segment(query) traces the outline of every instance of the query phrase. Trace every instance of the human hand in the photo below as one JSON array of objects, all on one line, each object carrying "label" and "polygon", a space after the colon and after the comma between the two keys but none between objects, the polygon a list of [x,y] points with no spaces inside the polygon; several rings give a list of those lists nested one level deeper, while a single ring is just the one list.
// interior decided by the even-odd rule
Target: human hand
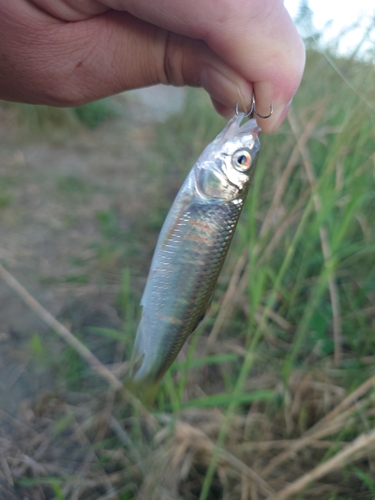
[{"label": "human hand", "polygon": [[59,106],[76,106],[126,90],[157,84],[201,86],[209,93],[217,111],[225,116],[233,114],[237,100],[241,109],[249,109],[254,90],[257,110],[267,116],[271,100],[275,111],[270,119],[257,121],[265,132],[275,131],[286,116],[291,100],[299,85],[304,66],[304,46],[281,0],[15,0],[0,0],[0,99]]}]

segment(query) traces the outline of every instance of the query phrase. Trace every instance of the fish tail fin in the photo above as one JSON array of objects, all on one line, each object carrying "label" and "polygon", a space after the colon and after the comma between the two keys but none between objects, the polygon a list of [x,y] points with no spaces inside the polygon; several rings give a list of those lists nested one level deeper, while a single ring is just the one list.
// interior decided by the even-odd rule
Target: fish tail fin
[{"label": "fish tail fin", "polygon": [[125,387],[134,395],[146,406],[152,406],[154,403],[159,390],[160,385],[160,381],[152,383],[148,383],[144,382],[139,383],[130,377],[125,382]]}]

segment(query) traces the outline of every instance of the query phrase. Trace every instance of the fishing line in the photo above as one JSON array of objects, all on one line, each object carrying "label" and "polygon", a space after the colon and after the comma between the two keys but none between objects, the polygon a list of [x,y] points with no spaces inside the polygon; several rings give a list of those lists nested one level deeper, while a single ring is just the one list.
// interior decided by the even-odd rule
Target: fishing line
[{"label": "fishing line", "polygon": [[321,53],[337,73],[351,90],[355,93],[357,97],[373,111],[375,112],[375,106],[370,103],[353,85],[345,76],[330,56],[326,52],[322,47],[319,47],[319,43],[315,36],[311,34],[311,37],[314,41],[316,45],[317,51]]},{"label": "fishing line", "polygon": [[[375,105],[370,102],[348,79],[343,73],[334,60],[323,47],[319,40],[319,37],[313,32],[310,30],[317,29],[313,26],[309,26],[308,23],[300,20],[300,24],[305,28],[307,35],[305,39],[311,38],[316,46],[312,48],[323,55],[327,61],[346,84],[354,93],[370,110],[375,112]],[[373,16],[369,24],[362,39],[353,52],[351,56],[345,59],[349,62],[358,52],[360,46],[362,46],[365,41],[371,41],[370,38],[371,33],[375,30],[375,15]],[[344,33],[348,33],[354,29],[356,26],[355,24],[345,29]],[[342,32],[335,38],[338,39],[342,36]],[[336,53],[335,57],[339,57],[339,53]],[[322,31],[318,33],[321,35]]]}]

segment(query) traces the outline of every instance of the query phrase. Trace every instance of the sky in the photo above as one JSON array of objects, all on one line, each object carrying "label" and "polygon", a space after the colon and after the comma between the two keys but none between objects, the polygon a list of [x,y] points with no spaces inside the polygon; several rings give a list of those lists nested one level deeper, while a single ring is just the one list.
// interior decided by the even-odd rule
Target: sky
[{"label": "sky", "polygon": [[[374,0],[356,0],[351,2],[343,0],[309,0],[308,4],[314,15],[313,20],[314,25],[318,30],[322,30],[325,26],[323,40],[328,41],[338,36],[344,29],[352,26],[358,22],[358,28],[343,36],[339,49],[341,53],[348,53],[352,52],[361,40],[372,19],[375,24],[375,4]],[[297,15],[300,0],[284,0],[284,4],[293,18]],[[372,42],[367,43],[366,47],[375,46],[375,28],[372,35]]]}]

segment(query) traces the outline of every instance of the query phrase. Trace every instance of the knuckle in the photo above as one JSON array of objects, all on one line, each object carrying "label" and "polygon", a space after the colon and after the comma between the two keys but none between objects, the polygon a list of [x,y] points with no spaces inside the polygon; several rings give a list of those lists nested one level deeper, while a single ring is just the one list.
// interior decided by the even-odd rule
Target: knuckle
[{"label": "knuckle", "polygon": [[176,86],[183,85],[182,69],[183,65],[182,61],[183,57],[181,49],[181,44],[179,38],[175,34],[169,33],[166,39],[163,67],[165,78],[168,83]]},{"label": "knuckle", "polygon": [[205,43],[198,40],[189,39],[183,36],[177,35],[170,33],[167,38],[165,48],[163,68],[164,77],[167,83],[176,86],[188,85],[197,87],[200,86],[200,77],[203,57],[207,50]]}]

